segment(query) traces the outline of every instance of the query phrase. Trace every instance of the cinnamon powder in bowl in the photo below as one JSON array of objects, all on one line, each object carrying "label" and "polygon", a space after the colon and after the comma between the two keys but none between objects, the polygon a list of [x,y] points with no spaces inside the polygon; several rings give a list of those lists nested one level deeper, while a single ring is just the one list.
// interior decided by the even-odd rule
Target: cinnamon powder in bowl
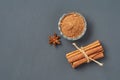
[{"label": "cinnamon powder in bowl", "polygon": [[86,21],[84,17],[79,13],[75,12],[71,12],[71,13],[64,14],[60,19],[58,24],[58,28],[60,31],[60,32],[63,36],[65,38],[69,40],[78,40],[79,39],[85,34],[86,30]]}]

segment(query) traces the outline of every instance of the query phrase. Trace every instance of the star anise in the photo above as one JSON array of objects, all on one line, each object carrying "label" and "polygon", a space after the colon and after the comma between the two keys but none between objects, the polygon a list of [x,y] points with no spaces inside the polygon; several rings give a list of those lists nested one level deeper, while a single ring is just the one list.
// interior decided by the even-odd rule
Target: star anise
[{"label": "star anise", "polygon": [[54,35],[50,36],[49,37],[49,44],[56,46],[57,45],[61,44],[60,40],[60,36],[58,36],[55,32]]}]

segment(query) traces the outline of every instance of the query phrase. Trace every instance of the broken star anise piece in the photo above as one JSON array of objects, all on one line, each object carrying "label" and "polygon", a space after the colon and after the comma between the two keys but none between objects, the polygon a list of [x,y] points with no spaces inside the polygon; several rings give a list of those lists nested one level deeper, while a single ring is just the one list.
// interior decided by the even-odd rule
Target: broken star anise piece
[{"label": "broken star anise piece", "polygon": [[60,40],[60,36],[58,36],[55,32],[54,35],[50,36],[49,37],[49,44],[51,44],[55,46],[61,44]]}]

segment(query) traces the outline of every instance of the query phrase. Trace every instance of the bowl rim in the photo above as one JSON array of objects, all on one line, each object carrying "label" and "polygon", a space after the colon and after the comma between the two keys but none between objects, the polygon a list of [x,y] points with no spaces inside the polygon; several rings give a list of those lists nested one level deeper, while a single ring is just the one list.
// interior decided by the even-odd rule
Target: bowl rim
[{"label": "bowl rim", "polygon": [[[81,13],[75,12],[67,12],[69,13],[65,13],[59,18],[58,25],[58,30],[59,30],[61,35],[66,39],[74,41],[75,40],[77,40],[83,37],[86,32],[87,28],[87,23],[85,18]],[[73,13],[80,15],[83,19],[85,24],[83,32],[75,38],[72,38],[64,35],[62,32],[60,26],[61,28],[60,24],[63,18],[70,14],[74,14]]]}]

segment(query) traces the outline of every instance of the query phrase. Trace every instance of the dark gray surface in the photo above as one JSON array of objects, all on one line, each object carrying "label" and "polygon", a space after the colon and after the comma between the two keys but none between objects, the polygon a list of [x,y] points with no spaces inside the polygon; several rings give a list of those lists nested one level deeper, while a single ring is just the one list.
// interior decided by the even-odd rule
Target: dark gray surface
[{"label": "dark gray surface", "polygon": [[[120,1],[118,0],[0,0],[0,80],[119,80],[120,71],[119,67],[120,67],[119,57],[120,57],[120,6]],[[99,60],[104,63],[104,67],[100,67],[94,63],[87,64],[78,68],[79,69],[72,69],[70,65],[68,63],[65,57],[65,54],[76,49],[70,44],[73,43],[62,38],[62,45],[55,48],[54,47],[49,45],[48,42],[48,35],[52,34],[55,32],[59,33],[57,26],[58,19],[62,16],[63,13],[69,12],[70,11],[76,11],[82,13],[85,17],[88,23],[88,29],[86,35],[81,39],[75,42],[80,45],[85,45],[92,42],[93,41],[99,39],[103,43],[105,50],[105,59]]]}]

